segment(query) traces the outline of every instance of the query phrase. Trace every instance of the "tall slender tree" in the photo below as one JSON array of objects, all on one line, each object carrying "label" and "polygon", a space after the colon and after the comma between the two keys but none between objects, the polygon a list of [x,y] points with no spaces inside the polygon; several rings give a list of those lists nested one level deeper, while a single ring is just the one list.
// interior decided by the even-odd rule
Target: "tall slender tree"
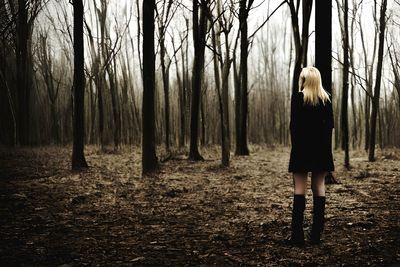
[{"label": "tall slender tree", "polygon": [[171,9],[173,2],[172,0],[164,0],[162,4],[162,11],[157,15],[158,19],[159,44],[160,50],[160,55],[162,78],[163,82],[164,94],[164,104],[165,126],[165,142],[166,150],[169,151],[170,149],[170,100],[169,93],[170,95],[169,80],[169,68],[171,60],[170,58],[168,63],[166,62],[167,52],[167,48],[165,44],[165,38],[167,33],[167,29],[172,16],[174,15],[174,12],[171,13]]},{"label": "tall slender tree", "polygon": [[240,59],[239,82],[239,86],[236,91],[235,98],[236,103],[238,108],[235,110],[239,113],[236,114],[237,119],[236,123],[240,125],[235,126],[237,130],[236,137],[236,148],[235,155],[249,155],[247,132],[248,120],[248,49],[249,45],[248,34],[248,21],[249,12],[255,0],[240,0],[239,5],[239,9],[240,45]]},{"label": "tall slender tree", "polygon": [[28,13],[26,0],[18,0],[18,10],[16,44],[17,75],[17,87],[18,89],[17,94],[18,98],[17,105],[17,136],[21,145],[27,145],[29,141],[29,115],[30,105],[31,81],[29,81],[30,75],[29,70],[29,66],[31,66],[31,59],[29,53],[29,45],[28,40],[30,28],[28,21]]},{"label": "tall slender tree", "polygon": [[299,12],[300,0],[297,0],[296,5],[293,0],[288,0],[287,3],[288,3],[291,16],[292,27],[295,47],[295,64],[293,73],[292,84],[292,93],[297,92],[298,90],[298,81],[302,66],[307,63],[308,40],[309,36],[308,32],[309,26],[310,17],[312,9],[312,0],[302,0],[302,33],[300,37],[299,17],[298,19]]},{"label": "tall slender tree", "polygon": [[[344,166],[348,169],[350,168],[349,149],[349,132],[348,113],[349,79],[349,71],[350,67],[349,56],[349,25],[348,12],[349,14],[348,0],[343,0],[341,4],[336,0],[338,8],[338,15],[340,22],[341,26],[342,40],[343,53],[342,86],[341,112],[340,119],[341,146],[345,153],[344,162]],[[343,18],[341,13],[341,11],[343,9]]]},{"label": "tall slender tree", "polygon": [[[230,67],[232,63],[232,59],[230,53],[231,42],[229,36],[233,26],[233,12],[227,12],[228,9],[232,9],[232,1],[230,7],[225,4],[222,4],[221,0],[217,0],[217,14],[216,14],[218,23],[214,23],[212,18],[210,16],[210,21],[213,25],[212,30],[212,44],[213,48],[215,81],[218,95],[221,126],[221,150],[222,154],[221,161],[222,166],[228,167],[230,163],[230,137],[229,114],[229,81]],[[222,32],[225,40],[224,45],[225,50],[222,48],[221,39]],[[235,48],[233,52],[235,54]]]},{"label": "tall slender tree", "polygon": [[72,163],[72,169],[77,170],[88,167],[84,154],[84,134],[85,130],[84,119],[84,103],[85,85],[84,62],[84,50],[83,27],[83,4],[82,0],[73,0],[74,26],[73,30],[74,50],[74,73],[73,96],[73,140]]},{"label": "tall slender tree", "polygon": [[328,93],[332,95],[332,0],[316,0],[315,3],[315,66],[319,70],[321,74],[322,84],[324,88]]},{"label": "tall slender tree", "polygon": [[193,30],[194,52],[194,63],[192,81],[192,101],[191,110],[190,133],[190,144],[189,159],[194,160],[203,160],[203,158],[200,154],[198,149],[199,117],[199,112],[204,66],[204,59],[206,42],[207,22],[207,12],[209,0],[193,0]]},{"label": "tall slender tree", "polygon": [[[365,95],[364,113],[365,121],[364,125],[365,133],[365,142],[364,147],[365,151],[368,151],[370,142],[370,123],[371,101],[373,97],[373,79],[374,67],[376,58],[377,42],[377,35],[378,37],[377,28],[376,24],[374,28],[373,47],[372,52],[367,50],[366,41],[367,43],[364,32],[364,28],[361,22],[361,13],[358,22],[359,25],[361,42],[363,54],[364,62],[365,88],[366,86]],[[377,15],[376,14],[376,1],[373,10],[374,23],[377,24],[375,19]],[[371,54],[371,60],[369,63],[368,59]]]},{"label": "tall slender tree", "polygon": [[[332,0],[316,0],[315,3],[315,67],[320,70],[323,88],[329,93],[331,97],[331,101],[333,102],[332,80]],[[332,173],[330,171],[326,177],[326,183],[337,183]],[[333,110],[330,110],[332,125],[334,120],[333,115]]]},{"label": "tall slender tree", "polygon": [[32,45],[32,35],[34,22],[40,10],[42,4],[42,0],[34,0],[30,1],[26,0],[17,0],[18,5],[16,9],[14,5],[16,1],[7,1],[13,15],[16,14],[16,30],[14,34],[16,59],[16,66],[18,70],[16,74],[17,91],[16,95],[17,127],[17,137],[19,145],[28,145],[30,142],[30,114],[31,98],[33,79]]},{"label": "tall slender tree", "polygon": [[158,160],[156,155],[155,138],[155,109],[154,105],[155,99],[155,62],[154,39],[154,34],[155,24],[154,17],[156,5],[154,0],[145,0],[143,3],[143,75],[143,93],[142,116],[142,174],[144,175],[148,174],[157,169],[158,165]]},{"label": "tall slender tree", "polygon": [[372,102],[371,125],[369,151],[369,161],[374,161],[375,159],[376,126],[377,122],[377,117],[379,109],[379,101],[380,95],[382,74],[383,52],[385,36],[386,22],[386,16],[387,0],[382,0],[381,5],[380,12],[379,35],[378,59],[377,64],[376,77],[373,97]]}]

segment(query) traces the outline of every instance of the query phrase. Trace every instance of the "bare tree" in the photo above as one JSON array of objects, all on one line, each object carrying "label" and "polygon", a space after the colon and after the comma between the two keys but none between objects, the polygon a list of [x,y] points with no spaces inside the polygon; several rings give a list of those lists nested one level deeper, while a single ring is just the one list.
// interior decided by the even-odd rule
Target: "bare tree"
[{"label": "bare tree", "polygon": [[[214,59],[214,65],[215,79],[219,105],[221,126],[221,149],[222,155],[221,160],[222,166],[229,166],[230,162],[230,138],[229,115],[229,79],[230,69],[232,62],[231,51],[231,42],[229,38],[229,35],[233,27],[233,13],[228,11],[228,9],[232,10],[234,3],[232,2],[227,6],[226,4],[222,5],[221,1],[219,0],[216,3],[217,14],[216,23],[212,20],[215,18],[210,17],[210,21],[213,25],[212,30],[212,41],[213,47],[212,47]],[[222,33],[224,38],[224,52],[221,43],[221,37]],[[236,45],[233,52],[235,54]],[[222,69],[222,77],[220,74]],[[236,41],[237,44],[238,37]]]},{"label": "bare tree", "polygon": [[[181,66],[179,66],[179,62],[178,58],[177,53],[174,53],[174,57],[176,65],[176,73],[178,86],[179,108],[179,120],[180,124],[179,139],[179,147],[184,147],[186,140],[186,128],[187,122],[186,124],[187,104],[187,96],[188,92],[187,73],[185,54],[185,50],[187,50],[188,42],[187,37],[188,39],[188,28],[183,36],[180,32],[179,34],[181,45],[180,44],[181,60]],[[176,47],[174,38],[172,35],[172,43],[174,51],[178,51],[178,48]],[[186,17],[185,20],[188,24]],[[186,46],[186,49],[183,47]]]},{"label": "bare tree", "polygon": [[54,139],[55,143],[60,143],[59,127],[57,107],[57,100],[59,95],[60,85],[62,80],[62,76],[58,79],[54,76],[53,61],[53,55],[51,54],[51,50],[48,46],[48,35],[44,29],[39,35],[39,41],[37,55],[39,63],[39,71],[43,78],[47,91],[50,102],[51,120],[51,132]]},{"label": "bare tree", "polygon": [[88,167],[84,154],[84,134],[85,130],[84,123],[84,105],[85,85],[84,62],[84,51],[83,28],[83,5],[82,0],[73,0],[74,22],[74,28],[73,32],[74,40],[74,81],[73,90],[74,98],[73,102],[74,106],[73,121],[73,139],[72,162],[72,169],[77,170]]},{"label": "bare tree", "polygon": [[169,62],[166,62],[167,53],[167,49],[165,44],[165,40],[168,26],[176,10],[171,10],[173,2],[172,0],[164,0],[162,4],[162,11],[157,15],[159,39],[160,59],[161,63],[162,77],[164,92],[164,105],[165,127],[165,142],[166,150],[169,151],[170,149],[170,100],[169,96],[170,92],[169,85],[169,68],[171,64],[171,59],[169,59]]},{"label": "bare tree", "polygon": [[192,79],[192,99],[191,110],[190,133],[190,144],[189,159],[194,160],[203,160],[203,158],[200,154],[198,149],[199,113],[202,83],[204,67],[204,59],[206,42],[207,24],[207,13],[209,2],[209,0],[193,0],[193,30],[194,52],[193,74]]},{"label": "bare tree", "polygon": [[374,92],[372,103],[371,124],[371,137],[369,147],[369,153],[368,157],[369,161],[374,161],[375,159],[376,126],[377,122],[377,117],[379,109],[379,105],[381,85],[382,73],[383,54],[384,42],[385,38],[386,20],[386,16],[387,0],[382,0],[381,5],[380,12],[379,43],[377,65],[376,76]]},{"label": "bare tree", "polygon": [[[365,144],[364,149],[368,152],[370,141],[370,120],[371,104],[371,100],[373,97],[373,80],[374,64],[376,57],[377,40],[378,30],[376,24],[374,25],[375,27],[373,43],[373,49],[372,53],[367,53],[366,42],[364,35],[364,31],[361,22],[361,13],[360,16],[359,21],[361,44],[364,57],[364,64],[365,88],[366,86],[365,92],[365,96],[364,113],[365,121],[364,125],[365,131]],[[373,17],[376,22],[376,0],[374,3]],[[368,54],[372,54],[371,61],[372,62],[368,62]]]},{"label": "bare tree", "polygon": [[144,87],[143,94],[142,117],[142,173],[145,175],[157,169],[158,165],[158,160],[156,156],[155,137],[155,112],[154,108],[155,94],[155,63],[154,40],[154,33],[155,25],[154,16],[156,7],[155,0],[147,0],[143,2],[143,64],[143,83]]},{"label": "bare tree", "polygon": [[[315,3],[315,67],[320,70],[323,88],[331,95],[331,100],[333,104],[332,76],[332,0],[316,0]],[[328,184],[337,183],[337,182],[332,173],[333,172],[329,172],[325,179]],[[332,126],[334,125],[333,110],[330,110],[330,118]],[[329,106],[332,107],[333,105]]]},{"label": "bare tree", "polygon": [[[342,88],[341,115],[340,125],[341,135],[341,140],[342,148],[345,152],[344,162],[344,166],[348,169],[350,168],[349,149],[349,137],[348,114],[348,101],[349,79],[349,70],[350,66],[349,57],[349,36],[348,15],[349,11],[348,4],[348,0],[343,0],[341,5],[338,0],[336,0],[337,5],[338,9],[338,14],[341,26],[342,39],[343,53]],[[343,19],[341,13],[341,9],[343,14]]]},{"label": "bare tree", "polygon": [[332,91],[332,0],[316,0],[315,3],[315,66],[320,70],[323,87],[332,97],[333,92]]},{"label": "bare tree", "polygon": [[307,63],[308,40],[309,36],[309,24],[312,7],[312,0],[302,0],[302,33],[300,38],[300,32],[298,15],[299,11],[300,4],[300,0],[297,0],[295,5],[295,0],[288,0],[287,2],[289,6],[291,17],[293,33],[295,48],[295,64],[293,73],[292,86],[292,93],[298,92],[298,81],[302,66],[304,67]]},{"label": "bare tree", "polygon": [[[16,138],[20,145],[28,145],[30,142],[30,129],[31,93],[34,79],[33,78],[32,44],[32,35],[34,23],[44,4],[41,0],[34,0],[30,1],[26,0],[20,0],[16,1],[7,1],[7,5],[12,16],[11,19],[5,19],[6,24],[2,31],[7,35],[11,37],[15,50],[16,68],[16,89],[12,96],[15,107]],[[4,9],[6,5],[3,2]]]},{"label": "bare tree", "polygon": [[248,120],[248,51],[249,44],[248,35],[248,21],[249,12],[255,0],[240,0],[239,5],[239,15],[240,45],[240,65],[238,85],[235,96],[235,100],[237,104],[236,114],[236,130],[237,128],[236,137],[236,148],[235,155],[249,155],[247,132]]},{"label": "bare tree", "polygon": [[391,62],[393,74],[395,79],[393,83],[394,87],[396,90],[398,94],[399,100],[398,102],[399,106],[399,112],[400,110],[400,68],[400,64],[399,59],[395,56],[393,56],[389,48],[389,54]]}]

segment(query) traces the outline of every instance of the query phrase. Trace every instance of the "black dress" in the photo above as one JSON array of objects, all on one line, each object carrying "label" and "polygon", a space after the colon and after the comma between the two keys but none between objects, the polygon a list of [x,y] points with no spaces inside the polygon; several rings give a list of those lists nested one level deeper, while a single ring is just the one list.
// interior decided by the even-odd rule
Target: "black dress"
[{"label": "black dress", "polygon": [[291,104],[291,114],[290,127],[292,148],[291,151],[289,165],[289,172],[331,171],[334,171],[334,166],[332,152],[333,111],[331,102],[327,101],[324,105],[321,99],[316,107],[304,103],[303,92],[298,92],[292,95]]}]

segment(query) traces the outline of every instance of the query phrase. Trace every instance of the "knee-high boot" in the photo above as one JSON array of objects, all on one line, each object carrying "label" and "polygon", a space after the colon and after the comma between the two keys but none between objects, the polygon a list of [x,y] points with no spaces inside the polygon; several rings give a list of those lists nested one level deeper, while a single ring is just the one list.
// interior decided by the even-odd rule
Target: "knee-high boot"
[{"label": "knee-high boot", "polygon": [[294,195],[293,207],[292,214],[292,220],[291,225],[292,231],[291,236],[287,241],[288,244],[293,245],[303,245],[304,243],[304,236],[303,223],[304,219],[305,201],[305,195]]},{"label": "knee-high boot", "polygon": [[325,207],[325,203],[326,199],[325,196],[314,196],[313,199],[313,219],[312,228],[311,232],[310,237],[312,243],[317,244],[321,242],[321,235],[324,228]]}]

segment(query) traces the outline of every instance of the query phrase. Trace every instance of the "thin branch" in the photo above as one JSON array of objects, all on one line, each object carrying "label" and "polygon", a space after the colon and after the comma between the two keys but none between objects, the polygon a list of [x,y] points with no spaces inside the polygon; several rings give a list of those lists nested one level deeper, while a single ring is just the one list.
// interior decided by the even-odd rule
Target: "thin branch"
[{"label": "thin branch", "polygon": [[[349,73],[353,75],[359,79],[365,81],[363,82],[367,83],[367,80],[356,73],[349,70]],[[370,98],[373,99],[373,97],[360,82],[359,84],[361,87]],[[332,57],[333,59],[337,61],[340,65],[343,65],[343,63],[338,60],[338,59],[333,56]]]},{"label": "thin branch", "polygon": [[248,39],[252,39],[257,32],[267,23],[272,16],[280,7],[286,3],[287,3],[287,0],[285,0],[280,3],[278,7],[276,7],[274,11],[270,14],[262,24],[250,35]]}]

